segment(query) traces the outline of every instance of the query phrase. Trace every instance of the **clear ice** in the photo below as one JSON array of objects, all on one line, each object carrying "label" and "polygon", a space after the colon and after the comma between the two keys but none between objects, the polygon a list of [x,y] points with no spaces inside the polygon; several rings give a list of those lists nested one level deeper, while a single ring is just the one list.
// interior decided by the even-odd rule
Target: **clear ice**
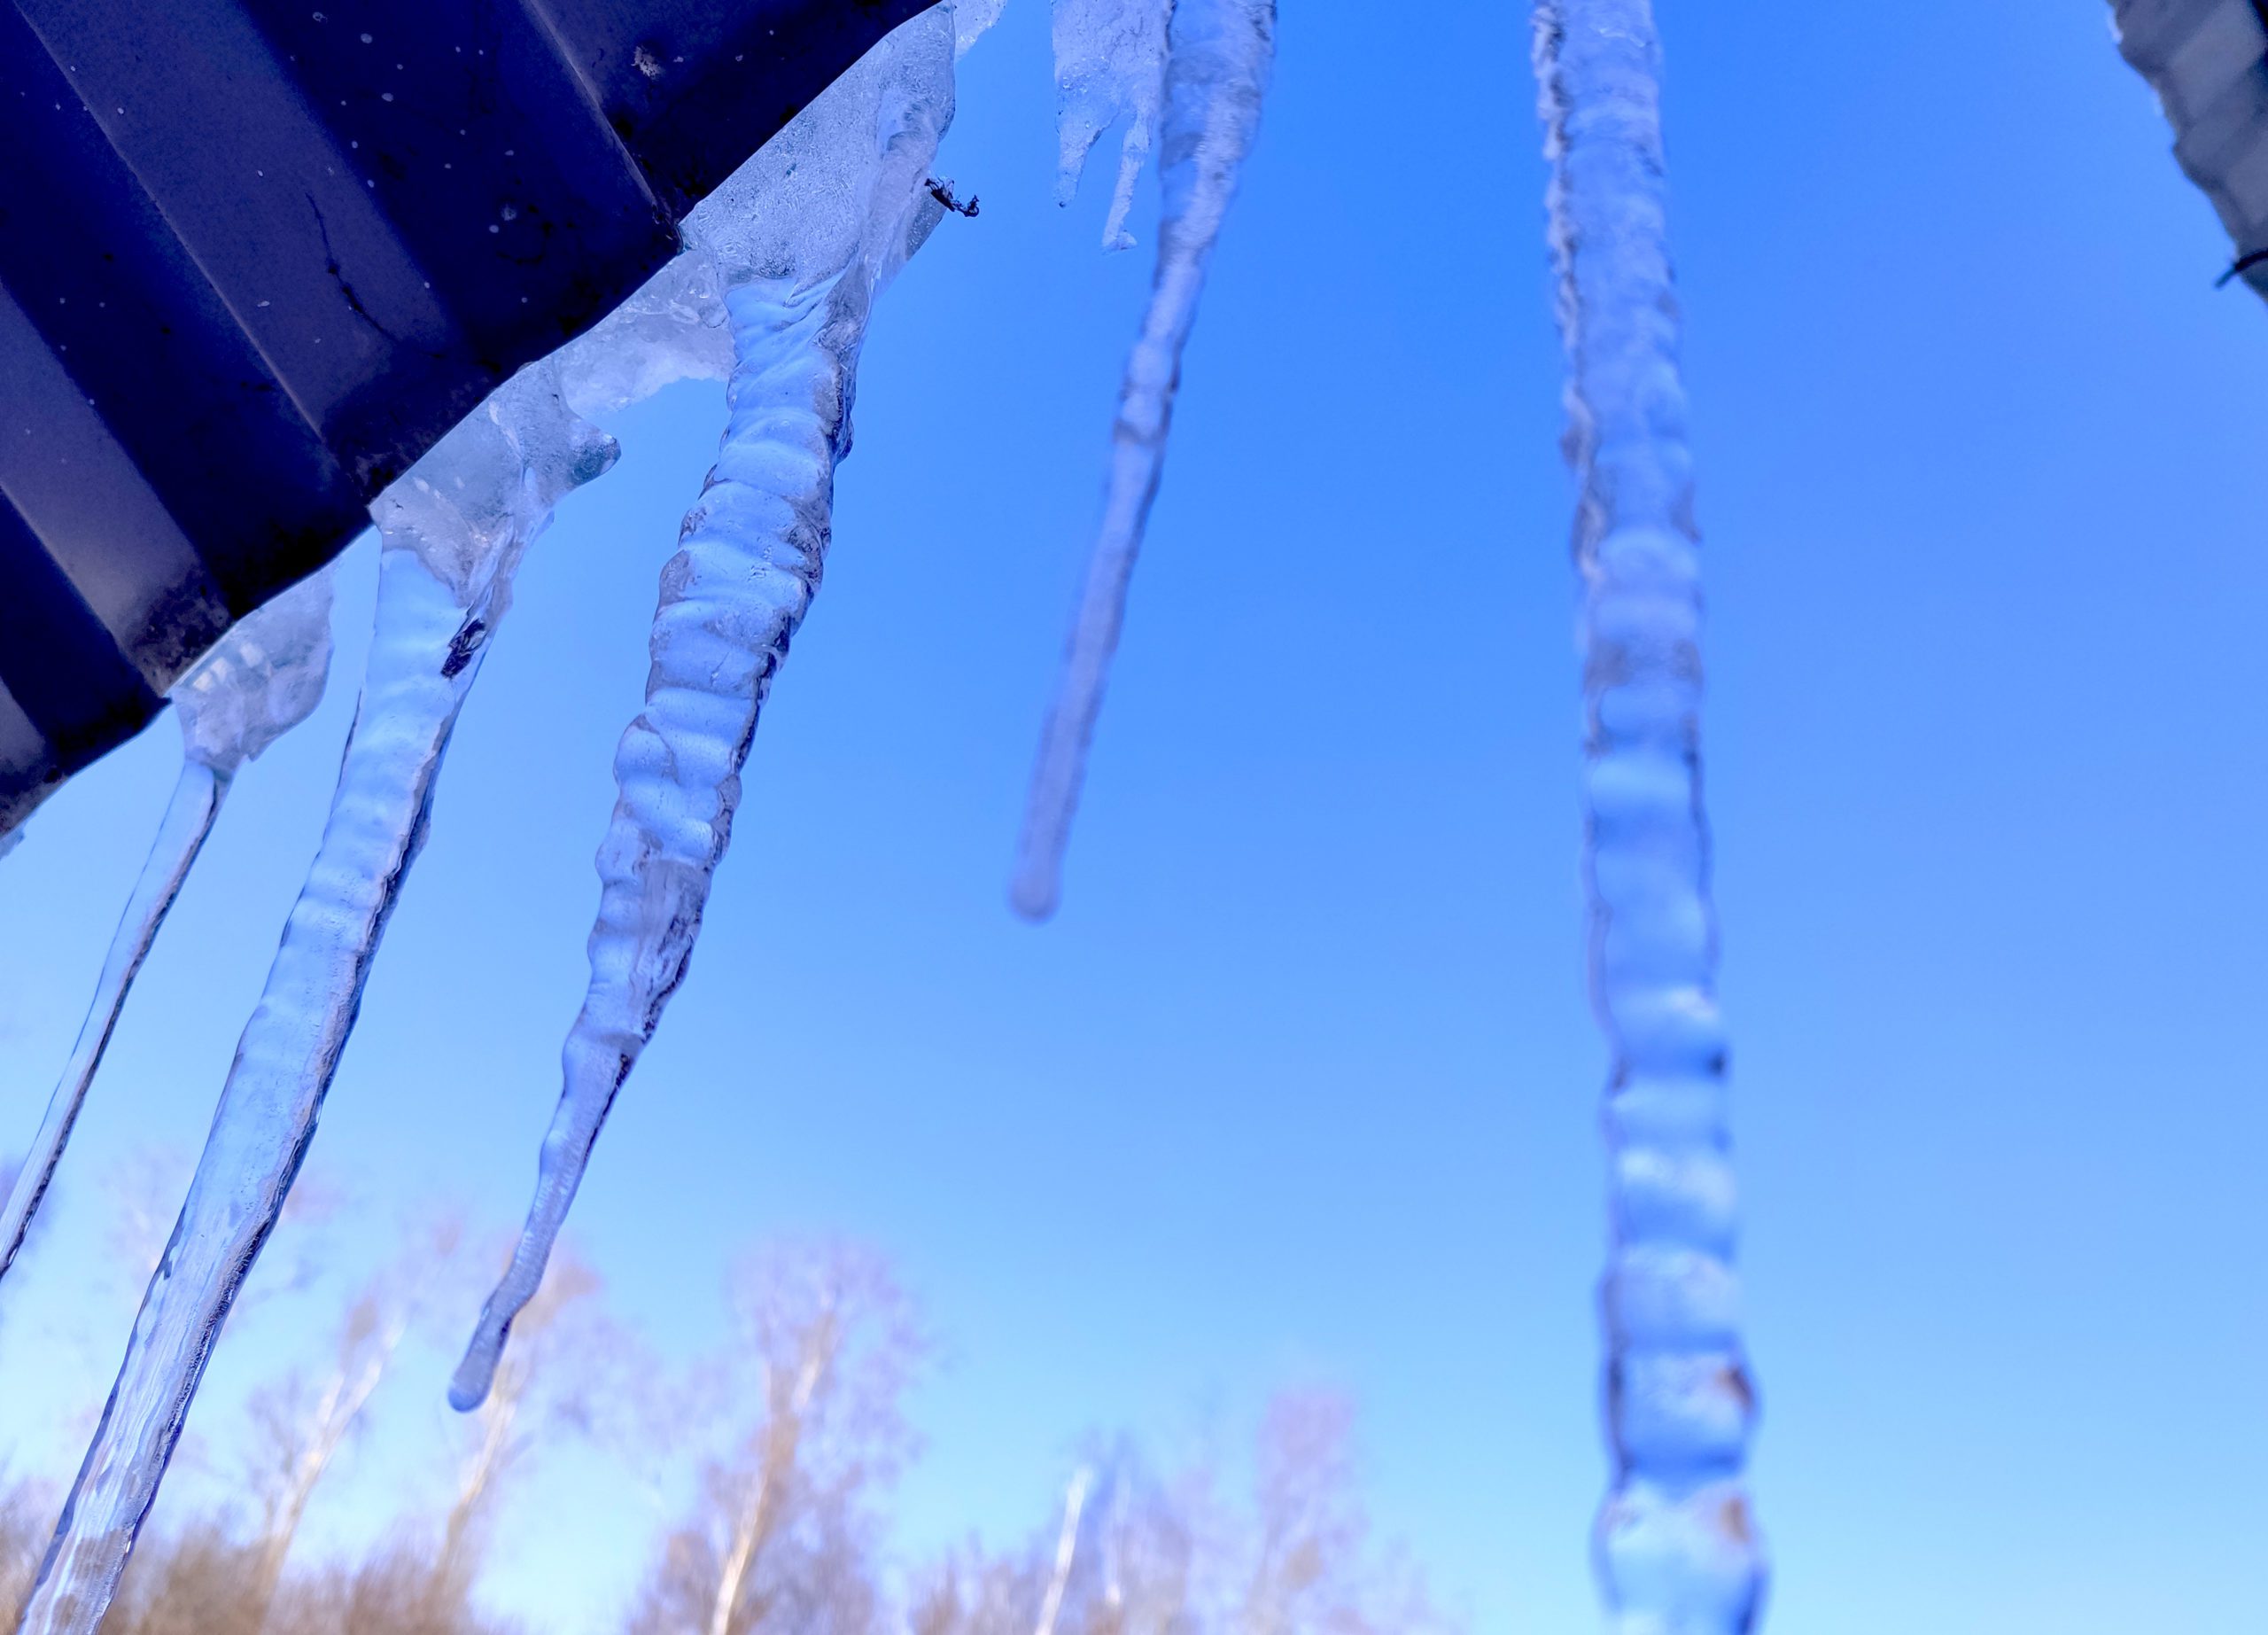
[{"label": "clear ice", "polygon": [[1543,0],[1535,10],[1536,66],[1551,164],[1550,235],[1570,373],[1568,452],[1581,487],[1573,541],[1581,584],[1587,746],[1584,780],[1592,993],[1612,1053],[1604,1120],[1611,1149],[1612,1250],[1602,1290],[1612,1483],[1596,1522],[1595,1555],[1612,1629],[1621,1635],[1734,1635],[1755,1626],[1766,1572],[1743,1477],[1755,1404],[1739,1332],[1724,1032],[1714,992],[1716,953],[1699,766],[1701,597],[1685,399],[1677,365],[1678,316],[1666,240],[1657,39],[1650,0]]},{"label": "clear ice", "polygon": [[952,112],[956,20],[945,6],[908,20],[819,97],[687,220],[689,243],[713,269],[732,331],[728,424],[717,460],[661,578],[645,709],[625,731],[616,757],[618,798],[596,859],[602,895],[589,943],[590,985],[563,1052],[563,1094],[541,1148],[535,1199],[511,1265],[485,1304],[449,1390],[453,1405],[469,1411],[485,1398],[514,1318],[532,1297],[606,1114],[685,974],[741,793],[741,774],[768,689],[818,586],[830,535],[834,469],[849,450],[855,371],[874,298],[936,224],[943,211],[925,184]]},{"label": "clear ice", "polygon": [[978,40],[996,24],[1005,9],[1006,0],[953,0],[956,58],[966,53]]},{"label": "clear ice", "polygon": [[160,1483],[219,1327],[276,1221],[307,1149],[387,920],[424,836],[435,782],[453,728],[509,597],[513,573],[561,494],[609,469],[614,444],[566,406],[549,362],[522,370],[390,488],[372,509],[383,539],[377,612],[361,698],[320,847],[228,1077],[187,1199],[144,1299],[120,1373],[19,1626],[21,1635],[94,1635]]},{"label": "clear ice", "polygon": [[[1110,663],[1123,619],[1129,581],[1161,476],[1182,354],[1194,321],[1209,259],[1255,133],[1274,48],[1275,0],[1178,0],[1168,26],[1159,250],[1151,300],[1126,369],[1113,441],[1101,525],[1036,765],[1011,891],[1016,911],[1037,921],[1052,914],[1059,899],[1063,857]],[[1094,116],[1066,100],[1065,152]],[[1059,61],[1066,13],[1117,12],[1084,3],[1058,7]]]},{"label": "clear ice", "polygon": [[563,349],[556,357],[560,391],[572,410],[601,426],[609,426],[622,411],[680,379],[727,379],[732,362],[732,345],[713,262],[706,256],[689,252],[677,256],[591,331]]},{"label": "clear ice", "polygon": [[158,834],[117,927],[91,1004],[0,1218],[0,1277],[11,1267],[50,1182],[136,975],[209,833],[239,768],[312,712],[322,696],[331,654],[332,572],[328,566],[239,621],[176,684],[169,694],[183,736],[183,764]]},{"label": "clear ice", "polygon": [[1124,230],[1137,183],[1150,152],[1163,91],[1171,0],[1055,0],[1052,19],[1059,141],[1058,203],[1068,205],[1074,197],[1091,150],[1107,129],[1124,121],[1117,175],[1103,237],[1104,247],[1115,251],[1131,247],[1136,240]]}]

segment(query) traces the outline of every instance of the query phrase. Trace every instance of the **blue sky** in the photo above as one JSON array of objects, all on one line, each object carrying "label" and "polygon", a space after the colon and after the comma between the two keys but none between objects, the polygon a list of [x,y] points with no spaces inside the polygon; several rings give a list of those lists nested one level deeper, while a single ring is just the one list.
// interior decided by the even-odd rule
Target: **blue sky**
[{"label": "blue sky", "polygon": [[[914,1406],[929,1444],[901,1506],[911,1545],[1039,1525],[1083,1429],[1128,1423],[1161,1438],[1288,1380],[1334,1380],[1361,1396],[1376,1510],[1487,1631],[1579,1629],[1592,1616],[1583,1537],[1603,1475],[1593,1413],[1601,1055],[1581,991],[1573,598],[1533,95],[1520,7],[1456,3],[1392,28],[1355,6],[1286,6],[1276,91],[1189,356],[1176,433],[1054,925],[1014,923],[1003,895],[1026,774],[1096,505],[1109,414],[1150,262],[1095,250],[1106,189],[1055,211],[1044,12],[1022,0],[965,65],[945,169],[984,213],[945,223],[879,309],[825,588],[764,718],[742,816],[692,974],[610,1125],[573,1224],[625,1311],[664,1349],[715,1337],[718,1277],[734,1245],[775,1230],[854,1232],[895,1256],[950,1346]],[[2266,322],[2249,293],[2210,287],[2229,248],[2096,6],[1664,4],[1673,188],[1711,595],[1709,766],[1745,1198],[1751,1341],[1766,1407],[1754,1481],[1777,1563],[1774,1625],[1805,1631],[2218,1631],[2259,1599],[2268,1300],[2260,1281],[2268,785]],[[377,1198],[441,1188],[517,1219],[577,1000],[615,736],[637,707],[655,575],[716,444],[718,393],[680,387],[630,422],[618,471],[569,503],[530,560],[442,779],[433,837],[396,917],[315,1152]],[[42,1251],[0,1319],[0,1386],[33,1417],[88,1389],[89,1368],[35,1338],[92,1255],[101,1165],[139,1141],[197,1142],[321,824],[365,645],[373,562],[349,557],[330,697],[245,777],[129,1007]],[[50,802],[0,878],[0,1117],[35,1124],[173,775],[174,729],[162,723]],[[549,1629],[594,1629],[641,1560],[637,1527],[599,1475],[570,1473],[521,1500],[492,1588]]]}]

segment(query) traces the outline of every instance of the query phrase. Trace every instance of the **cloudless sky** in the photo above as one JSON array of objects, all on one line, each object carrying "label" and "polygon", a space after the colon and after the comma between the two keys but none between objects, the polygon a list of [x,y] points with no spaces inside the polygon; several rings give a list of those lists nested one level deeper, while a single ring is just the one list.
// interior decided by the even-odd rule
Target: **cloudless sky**
[{"label": "cloudless sky", "polygon": [[[747,797],[690,977],[617,1108],[572,1228],[638,1327],[682,1355],[721,1333],[718,1281],[750,1237],[804,1230],[853,1234],[884,1248],[948,1343],[913,1405],[928,1450],[905,1483],[899,1535],[923,1552],[980,1527],[996,1542],[1045,1524],[1080,1432],[1130,1424],[1161,1444],[1210,1415],[1247,1418],[1273,1384],[1333,1381],[1357,1393],[1379,1525],[1405,1539],[1480,1631],[1562,1631],[1594,1618],[1585,1532],[1601,1482],[1591,1289],[1603,1245],[1596,1107],[1603,1056],[1581,987],[1569,486],[1524,8],[1462,0],[1418,12],[1285,5],[1277,85],[1190,352],[1173,444],[1075,839],[1065,909],[1042,930],[1015,922],[1003,899],[1029,759],[1090,533],[1119,370],[1150,271],[1095,248],[1107,186],[1060,213],[1049,200],[1053,148],[1044,10],[1021,0],[964,66],[944,169],[983,213],[946,221],[878,310],[825,588],[765,712]],[[1674,227],[1712,598],[1709,781],[1763,1420],[1753,1468],[1776,1565],[1772,1627],[1809,1634],[2223,1631],[2246,1625],[2267,1596],[2262,1151],[2268,1148],[2268,315],[2243,288],[2211,288],[2229,250],[2101,5],[1663,4]],[[639,705],[655,576],[714,451],[722,401],[681,386],[643,408],[617,471],[574,497],[532,553],[439,785],[433,835],[398,912],[312,1161],[379,1200],[444,1190],[517,1222],[579,998],[613,744]],[[351,714],[375,580],[367,541],[349,557],[322,711],[241,781],[132,1000],[58,1195],[49,1234],[0,1313],[0,1399],[27,1429],[99,1390],[123,1339],[68,1352],[36,1338],[97,1253],[97,1178],[141,1141],[198,1141],[298,889]],[[50,802],[0,875],[0,1145],[36,1123],[177,757],[170,723],[105,761]],[[494,1602],[555,1631],[609,1626],[653,1521],[573,1459],[516,1499],[490,1585]],[[438,1402],[446,1358],[403,1387]]]}]

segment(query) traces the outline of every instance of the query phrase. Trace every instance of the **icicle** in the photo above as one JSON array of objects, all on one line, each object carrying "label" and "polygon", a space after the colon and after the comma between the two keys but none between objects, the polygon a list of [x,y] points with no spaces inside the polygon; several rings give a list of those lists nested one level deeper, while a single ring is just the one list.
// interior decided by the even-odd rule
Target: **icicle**
[{"label": "icicle", "polygon": [[1122,620],[1129,580],[1159,482],[1180,365],[1210,257],[1256,128],[1273,49],[1275,0],[1178,0],[1169,27],[1159,252],[1151,302],[1125,371],[1100,527],[1033,778],[1011,897],[1017,911],[1036,921],[1052,915],[1059,899],[1063,855],[1110,662]]},{"label": "icicle", "polygon": [[1169,18],[1175,0],[1055,0],[1052,21],[1059,125],[1058,203],[1068,205],[1074,197],[1091,150],[1107,129],[1124,119],[1119,167],[1102,240],[1107,250],[1130,249],[1136,241],[1124,229],[1137,182],[1149,153],[1164,87]]},{"label": "icicle", "polygon": [[19,1626],[23,1635],[93,1635],[155,1494],[221,1321],[273,1226],[311,1137],[387,919],[425,833],[435,778],[459,711],[478,670],[523,553],[562,494],[607,470],[614,445],[565,408],[548,362],[521,371],[382,496],[373,510],[384,539],[377,613],[362,697],[322,840],[226,1083],[189,1195],[144,1298],[115,1385]]},{"label": "icicle", "polygon": [[952,110],[953,18],[941,7],[902,25],[694,213],[688,236],[717,265],[734,344],[728,429],[700,501],[684,520],[679,552],[663,570],[645,710],[625,733],[616,760],[618,798],[597,859],[602,898],[589,943],[590,987],[563,1052],[563,1091],[541,1151],[536,1195],[512,1263],[485,1305],[449,1390],[453,1405],[469,1411],[485,1398],[514,1317],[532,1296],[606,1113],[684,976],[741,792],[740,774],[770,684],[817,587],[829,536],[834,466],[848,452],[854,373],[874,296],[937,222],[942,210],[923,184]]},{"label": "icicle", "polygon": [[1596,1561],[1614,1629],[1627,1635],[1731,1635],[1754,1626],[1765,1571],[1742,1477],[1754,1404],[1738,1328],[1723,1030],[1714,992],[1715,942],[1698,759],[1701,600],[1674,287],[1667,253],[1655,31],[1650,0],[1543,0],[1534,14],[1537,68],[1553,173],[1550,232],[1570,370],[1568,449],[1582,487],[1574,541],[1584,594],[1587,829],[1592,991],[1613,1055],[1604,1120],[1611,1148],[1612,1257],[1602,1287],[1613,1483],[1597,1521]]},{"label": "icicle", "polygon": [[601,323],[556,354],[560,388],[571,409],[597,424],[609,425],[620,412],[675,382],[688,379],[726,380],[731,368],[732,346],[713,261],[697,250],[679,254]]},{"label": "icicle", "polygon": [[963,55],[996,24],[1005,9],[1006,0],[955,0],[953,6],[955,23],[955,58]]},{"label": "icicle", "polygon": [[113,937],[93,1001],[0,1218],[0,1277],[11,1267],[53,1175],[136,977],[206,837],[238,769],[312,712],[322,697],[330,658],[331,569],[326,568],[239,621],[172,689],[171,697],[184,736],[183,767],[158,835]]}]

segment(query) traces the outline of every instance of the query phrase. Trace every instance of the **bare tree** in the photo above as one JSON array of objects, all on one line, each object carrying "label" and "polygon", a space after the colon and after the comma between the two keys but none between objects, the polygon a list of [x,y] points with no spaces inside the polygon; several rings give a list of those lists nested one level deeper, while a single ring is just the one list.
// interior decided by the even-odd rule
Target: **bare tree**
[{"label": "bare tree", "polygon": [[369,1403],[395,1362],[432,1285],[434,1269],[453,1260],[462,1240],[462,1219],[454,1211],[440,1211],[412,1228],[400,1252],[366,1281],[349,1300],[334,1332],[329,1363],[318,1375],[296,1371],[258,1390],[251,1399],[245,1432],[247,1484],[260,1507],[253,1567],[245,1594],[257,1628],[282,1578],[286,1560],[316,1487],[361,1427]]},{"label": "bare tree", "polygon": [[746,1259],[734,1276],[735,1336],[711,1374],[723,1421],[734,1428],[730,1444],[706,1463],[695,1514],[667,1538],[631,1626],[637,1635],[865,1635],[882,1629],[883,1606],[874,1555],[872,1507],[910,1450],[912,1438],[900,1408],[903,1391],[922,1347],[909,1304],[877,1257],[842,1244],[773,1249]]},{"label": "bare tree", "polygon": [[[836,1244],[787,1244],[746,1257],[728,1285],[734,1328],[726,1346],[680,1390],[663,1389],[605,1312],[595,1272],[565,1254],[520,1321],[488,1399],[470,1419],[447,1499],[358,1559],[306,1567],[289,1559],[312,1497],[356,1438],[429,1294],[472,1269],[452,1218],[434,1216],[344,1303],[316,1363],[256,1390],[244,1421],[218,1433],[243,1459],[250,1514],[229,1508],[164,1522],[136,1556],[101,1635],[511,1635],[475,1611],[470,1594],[500,1505],[543,1446],[563,1431],[609,1439],[617,1419],[638,1424],[632,1448],[656,1444],[645,1403],[672,1404],[678,1450],[701,1460],[688,1510],[660,1543],[625,1635],[1435,1635],[1456,1627],[1436,1612],[1418,1574],[1372,1538],[1348,1400],[1324,1391],[1285,1392],[1268,1403],[1247,1459],[1195,1458],[1161,1478],[1127,1439],[1086,1445],[1046,1519],[1016,1545],[993,1553],[973,1542],[919,1575],[902,1620],[890,1604],[880,1510],[913,1443],[902,1398],[925,1348],[909,1303],[873,1253]],[[29,1487],[0,1480],[0,1616],[27,1594],[45,1540],[45,1506]],[[138,1266],[150,1225],[120,1208],[120,1260]],[[338,1290],[338,1279],[289,1276],[284,1287]]]},{"label": "bare tree", "polygon": [[175,1147],[146,1142],[131,1148],[113,1163],[101,1179],[108,1218],[105,1235],[108,1263],[128,1296],[138,1296],[159,1262],[175,1217],[174,1203],[185,1188],[191,1161],[188,1154]]},{"label": "bare tree", "polygon": [[909,1635],[1030,1635],[1033,1605],[1043,1597],[1038,1557],[1028,1552],[1019,1555],[989,1555],[979,1546],[971,1543],[930,1570],[917,1590],[908,1618]]},{"label": "bare tree", "polygon": [[1094,1475],[1091,1468],[1083,1465],[1076,1470],[1067,1488],[1062,1523],[1034,1635],[1054,1635],[1071,1574],[1076,1561],[1081,1516]]},{"label": "bare tree", "polygon": [[1280,1393],[1267,1406],[1254,1449],[1252,1539],[1241,1599],[1230,1616],[1238,1635],[1409,1635],[1455,1627],[1433,1606],[1420,1577],[1398,1552],[1375,1547],[1354,1453],[1354,1405],[1336,1392],[1308,1390]]},{"label": "bare tree", "polygon": [[622,1355],[626,1345],[598,1305],[602,1280],[588,1264],[570,1250],[555,1254],[541,1288],[514,1324],[514,1343],[500,1364],[487,1398],[471,1416],[470,1444],[461,1461],[433,1561],[430,1592],[436,1607],[464,1608],[485,1545],[494,1503],[506,1480],[523,1465],[548,1431],[590,1425],[594,1398],[621,1382],[607,1379],[602,1359]]},{"label": "bare tree", "polygon": [[1130,1446],[1122,1444],[1091,1452],[1076,1468],[1064,1491],[1060,1522],[1010,1552],[991,1555],[973,1542],[929,1575],[912,1612],[913,1635],[1183,1635],[1189,1600],[1190,1532],[1180,1503],[1150,1479]]},{"label": "bare tree", "polygon": [[28,1594],[40,1563],[48,1538],[49,1503],[45,1495],[25,1479],[0,1475],[0,1620],[12,1622]]},{"label": "bare tree", "polygon": [[1454,1628],[1433,1610],[1419,1578],[1394,1553],[1373,1546],[1353,1452],[1351,1405],[1328,1393],[1288,1392],[1270,1401],[1255,1437],[1248,1505],[1222,1503],[1216,1461],[1203,1459],[1161,1483],[1127,1442],[1084,1460],[1067,1491],[1060,1524],[1009,1554],[990,1558],[972,1547],[930,1576],[912,1615],[913,1635],[1423,1635]]}]

